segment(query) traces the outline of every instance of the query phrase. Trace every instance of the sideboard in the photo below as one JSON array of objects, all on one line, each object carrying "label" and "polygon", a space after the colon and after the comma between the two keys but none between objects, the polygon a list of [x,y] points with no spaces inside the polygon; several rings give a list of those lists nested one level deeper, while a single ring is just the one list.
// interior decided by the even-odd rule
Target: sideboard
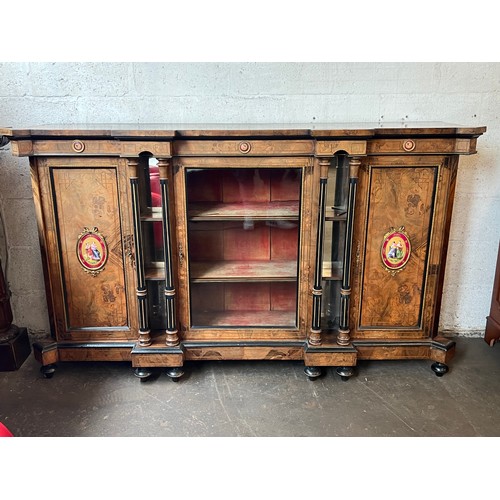
[{"label": "sideboard", "polygon": [[324,367],[335,367],[342,380],[349,379],[358,360],[428,359],[437,376],[447,373],[456,342],[439,334],[439,315],[459,155],[475,154],[477,138],[487,129],[435,123],[398,124],[216,125],[98,125],[46,126],[26,129],[0,128],[3,143],[10,141],[12,154],[29,158],[51,328],[51,339],[32,345],[44,377],[51,377],[58,363],[68,361],[128,361],[142,381],[160,367],[176,382],[182,376],[185,361],[220,360],[292,360],[303,362],[306,375],[312,380],[320,376]]}]

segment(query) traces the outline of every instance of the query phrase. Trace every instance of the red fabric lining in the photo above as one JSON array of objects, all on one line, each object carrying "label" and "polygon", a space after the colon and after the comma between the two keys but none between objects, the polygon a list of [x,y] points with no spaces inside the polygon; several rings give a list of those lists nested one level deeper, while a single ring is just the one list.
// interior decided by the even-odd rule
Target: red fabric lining
[{"label": "red fabric lining", "polygon": [[0,422],[0,437],[13,437],[13,434],[9,431],[5,425]]}]

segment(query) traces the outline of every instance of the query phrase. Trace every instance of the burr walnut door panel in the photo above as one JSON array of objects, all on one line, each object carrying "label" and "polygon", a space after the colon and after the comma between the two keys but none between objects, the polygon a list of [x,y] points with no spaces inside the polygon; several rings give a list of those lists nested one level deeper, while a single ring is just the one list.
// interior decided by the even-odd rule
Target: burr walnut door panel
[{"label": "burr walnut door panel", "polygon": [[53,322],[58,340],[111,340],[136,338],[130,327],[131,317],[130,304],[134,302],[128,299],[127,290],[132,288],[132,278],[127,271],[125,253],[132,254],[126,247],[130,242],[130,230],[127,213],[121,213],[126,204],[121,200],[126,197],[126,181],[118,166],[118,159],[71,159],[56,158],[39,161],[34,177],[39,186],[40,198],[43,212],[44,238],[42,244],[48,265],[51,286]]},{"label": "burr walnut door panel", "polygon": [[443,255],[447,241],[446,231],[450,215],[449,209],[456,167],[454,161],[441,157],[376,157],[366,159],[360,171],[359,184],[359,204],[355,218],[353,298],[351,312],[351,322],[354,338],[421,338],[433,335],[437,297],[444,266]]}]

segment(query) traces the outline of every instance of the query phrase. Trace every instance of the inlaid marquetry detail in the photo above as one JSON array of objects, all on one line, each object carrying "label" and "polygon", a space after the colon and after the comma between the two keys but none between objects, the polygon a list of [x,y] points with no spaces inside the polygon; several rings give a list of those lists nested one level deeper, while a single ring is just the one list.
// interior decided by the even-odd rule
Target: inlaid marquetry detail
[{"label": "inlaid marquetry detail", "polygon": [[[370,207],[366,229],[367,246],[365,250],[360,326],[364,328],[410,328],[419,329],[422,321],[421,313],[426,282],[429,241],[434,217],[435,189],[439,176],[439,166],[403,166],[374,165],[370,169],[368,200]],[[388,227],[399,228],[388,232]]]},{"label": "inlaid marquetry detail", "polygon": [[315,152],[316,156],[321,156],[330,155],[332,156],[336,153],[341,151],[345,152],[349,155],[355,156],[356,155],[362,155],[366,154],[367,144],[365,140],[354,141],[346,140],[335,140],[331,141],[317,141],[316,146]]},{"label": "inlaid marquetry detail", "polygon": [[476,152],[476,138],[419,138],[417,139],[375,139],[368,142],[367,149],[367,154],[371,155],[378,154],[395,154],[399,153],[424,154],[472,154]]},{"label": "inlaid marquetry detail", "polygon": [[134,270],[135,268],[135,257],[133,240],[133,236],[132,234],[128,234],[123,237],[123,242],[125,254],[126,256],[129,260],[130,265]]},{"label": "inlaid marquetry detail", "polygon": [[272,156],[282,155],[284,156],[313,154],[314,150],[314,144],[312,140],[300,140],[296,139],[282,140],[253,140],[252,142],[246,141],[222,140],[176,141],[176,154],[182,156],[231,156],[245,154],[243,155],[261,156],[265,155]]},{"label": "inlaid marquetry detail", "polygon": [[[72,332],[88,328],[128,327],[127,297],[125,291],[125,279],[121,246],[121,229],[119,195],[117,181],[117,169],[113,167],[98,167],[87,159],[82,164],[69,167],[52,159],[47,161],[50,185],[45,202],[51,201],[55,218],[51,234],[47,234],[51,240],[48,256],[52,269],[61,266],[60,273],[64,276],[62,296],[64,302],[65,322],[61,322],[61,335],[67,330]],[[96,206],[93,200],[99,200],[100,215],[96,218]]]}]

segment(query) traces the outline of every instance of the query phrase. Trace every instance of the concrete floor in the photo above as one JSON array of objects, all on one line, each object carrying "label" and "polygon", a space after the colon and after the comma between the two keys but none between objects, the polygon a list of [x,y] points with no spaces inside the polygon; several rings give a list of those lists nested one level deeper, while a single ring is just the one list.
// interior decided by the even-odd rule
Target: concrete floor
[{"label": "concrete floor", "polygon": [[176,384],[161,371],[143,383],[134,376],[130,363],[101,362],[61,363],[52,379],[45,379],[40,373],[38,364],[31,355],[17,372],[0,372],[0,419],[14,435],[27,437],[112,436],[130,437],[135,436],[260,436],[264,437],[331,436],[500,436],[500,346],[489,347],[482,339],[457,338],[457,355],[450,364],[450,372],[440,379],[430,369],[431,362],[426,360],[404,361],[359,362],[355,375],[344,383],[331,367],[322,378],[312,382],[303,374],[303,364],[298,362],[203,362],[186,364],[184,377]]}]

